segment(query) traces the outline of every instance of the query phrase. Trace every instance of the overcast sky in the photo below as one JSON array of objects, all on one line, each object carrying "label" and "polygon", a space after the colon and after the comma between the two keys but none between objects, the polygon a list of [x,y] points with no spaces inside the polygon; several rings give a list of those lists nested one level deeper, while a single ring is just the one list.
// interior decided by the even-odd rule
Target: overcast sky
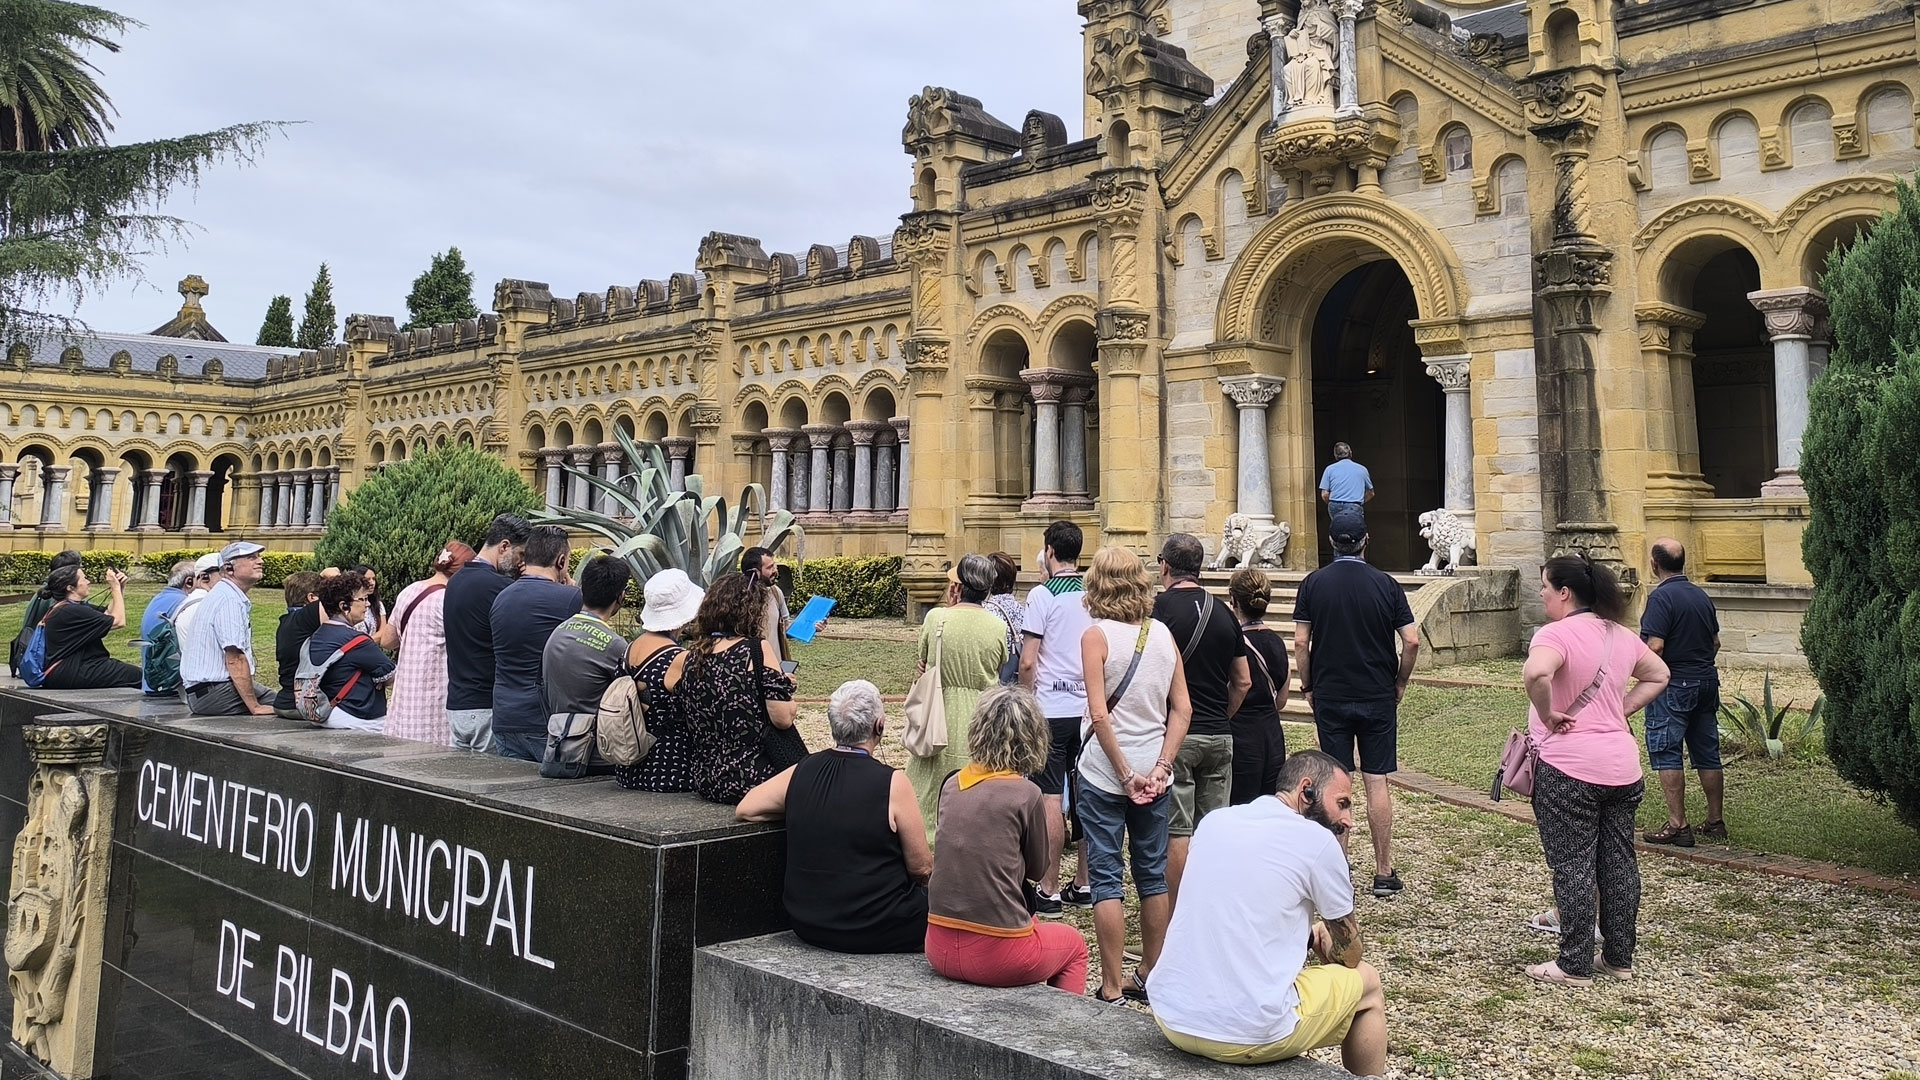
[{"label": "overcast sky", "polygon": [[124,35],[121,52],[95,57],[118,113],[113,142],[198,132],[245,120],[305,120],[271,143],[253,167],[214,166],[196,191],[166,208],[199,226],[184,244],[147,259],[145,285],[123,284],[83,302],[78,314],[99,331],[147,332],[174,314],[178,279],[195,272],[209,281],[208,317],[230,340],[252,342],[271,296],[290,294],[296,315],[320,261],[331,264],[336,310],[405,316],[404,296],[434,252],[458,245],[475,275],[475,301],[486,311],[494,282],[508,276],[549,282],[559,296],[691,270],[700,237],[715,229],[759,237],[770,252],[890,233],[909,206],[910,164],[899,143],[908,97],[930,83],[981,98],[992,115],[1017,128],[1029,108],[1056,112],[1080,136],[1080,24],[1072,0],[711,0],[689,3],[631,0],[457,1],[103,0],[146,26]]}]

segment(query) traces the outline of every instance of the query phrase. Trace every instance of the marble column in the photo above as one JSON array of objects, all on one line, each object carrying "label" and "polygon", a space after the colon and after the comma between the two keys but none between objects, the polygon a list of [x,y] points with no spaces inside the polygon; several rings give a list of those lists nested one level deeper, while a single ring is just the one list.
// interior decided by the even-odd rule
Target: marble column
[{"label": "marble column", "polygon": [[[601,468],[600,477],[609,484],[618,486],[625,471],[626,462],[624,449],[617,441],[600,444]],[[621,511],[603,490],[599,495],[598,501],[605,508],[604,512],[610,515]]]},{"label": "marble column", "polygon": [[308,513],[305,523],[307,527],[318,529],[324,526],[326,512],[329,506],[328,498],[330,489],[329,469],[314,469],[310,475],[310,487]]},{"label": "marble column", "polygon": [[[166,474],[158,469],[141,473],[142,478],[148,482],[147,496],[142,506],[140,529],[158,528],[157,519],[160,483]],[[259,492],[258,529],[269,529],[273,523],[275,495],[277,488],[277,475],[273,473],[261,473],[258,485]]]},{"label": "marble column", "polygon": [[846,427],[853,444],[852,485],[851,509],[858,514],[868,515],[876,508],[874,471],[875,441],[879,433],[889,429],[884,421],[849,421]]},{"label": "marble column", "polygon": [[213,474],[206,471],[196,471],[189,474],[191,485],[187,514],[186,529],[190,531],[207,531],[207,494],[208,486]]},{"label": "marble column", "polygon": [[1021,371],[1021,378],[1027,383],[1035,408],[1035,422],[1033,443],[1034,473],[1032,496],[1035,500],[1057,499],[1061,492],[1060,439],[1060,402],[1064,387],[1055,377],[1057,373],[1049,369],[1029,369]]},{"label": "marble column", "polygon": [[1357,72],[1356,22],[1363,0],[1335,0],[1334,9],[1338,17],[1339,36],[1338,59],[1339,66],[1337,114],[1341,116],[1359,116],[1362,111],[1358,98]]},{"label": "marble column", "polygon": [[683,436],[671,436],[659,440],[669,459],[669,487],[675,491],[684,491],[686,479],[690,472],[691,458],[697,441],[692,437]]},{"label": "marble column", "polygon": [[116,467],[102,467],[91,470],[89,509],[87,528],[93,530],[104,530],[113,528],[112,513],[112,504],[117,478],[121,470]]},{"label": "marble column", "polygon": [[874,460],[872,480],[872,495],[873,509],[876,514],[892,513],[897,502],[898,486],[896,479],[895,461],[898,448],[892,444],[876,444],[874,448]]},{"label": "marble column", "polygon": [[546,508],[549,513],[557,512],[563,505],[563,485],[564,475],[562,469],[563,450],[556,448],[544,448],[538,454],[545,477]]},{"label": "marble column", "polygon": [[72,467],[55,465],[42,467],[40,479],[42,505],[39,527],[43,529],[63,529],[66,497],[66,482]]},{"label": "marble column", "polygon": [[291,526],[293,522],[294,507],[295,473],[291,469],[277,473],[278,487],[278,497],[275,510],[274,528],[286,528]]},{"label": "marble column", "polygon": [[771,456],[770,490],[768,496],[768,511],[794,510],[791,492],[789,451],[796,434],[792,429],[776,428],[765,428],[762,433],[769,445]]},{"label": "marble column", "polygon": [[329,517],[337,506],[341,497],[341,470],[337,465],[328,469],[327,480],[328,486],[327,513]]},{"label": "marble column", "polygon": [[[307,518],[311,476],[311,470],[301,469],[291,472],[291,504],[287,522],[282,523],[287,527],[297,529],[304,528]],[[189,519],[197,523],[200,517],[197,513],[190,511]]]},{"label": "marble column", "polygon": [[833,506],[833,493],[830,487],[830,458],[832,441],[841,429],[836,424],[809,424],[802,428],[811,449],[809,490],[810,494],[809,507],[810,512],[821,513],[831,510]]},{"label": "marble column", "polygon": [[832,509],[838,512],[851,512],[853,505],[853,450],[851,442],[840,442],[840,436],[836,436],[835,442],[830,451],[831,465]]},{"label": "marble column", "polygon": [[12,508],[15,484],[19,470],[18,465],[0,465],[0,532],[14,529]]},{"label": "marble column", "polygon": [[1826,310],[1826,297],[1817,290],[1806,286],[1748,293],[1748,298],[1762,314],[1774,349],[1774,401],[1776,429],[1777,470],[1774,478],[1762,485],[1762,496],[1805,497],[1798,471],[1801,446],[1808,419],[1808,391],[1811,383],[1812,335],[1814,325]]},{"label": "marble column", "polygon": [[1088,375],[1078,382],[1066,385],[1063,391],[1061,408],[1062,450],[1062,494],[1069,500],[1086,501],[1089,493],[1089,471],[1087,432],[1087,409],[1093,394],[1094,379]]},{"label": "marble column", "polygon": [[1472,420],[1470,408],[1471,356],[1463,355],[1427,359],[1426,372],[1439,383],[1444,393],[1444,508],[1458,516],[1470,513],[1474,507]]},{"label": "marble column", "polygon": [[569,456],[568,460],[573,472],[567,476],[570,481],[568,499],[569,508],[580,510],[590,510],[588,482],[579,474],[592,469],[594,452],[593,446],[576,445],[568,448]]},{"label": "marble column", "polygon": [[897,438],[896,480],[898,493],[895,505],[895,516],[903,516],[911,506],[911,461],[909,440],[911,423],[910,417],[892,417],[888,422],[894,427]]},{"label": "marble column", "polygon": [[1280,395],[1285,383],[1283,376],[1250,375],[1219,378],[1223,391],[1234,403],[1238,411],[1238,447],[1236,504],[1235,511],[1263,522],[1274,521],[1268,434],[1268,410],[1272,401]]},{"label": "marble column", "polygon": [[1809,387],[1823,376],[1828,366],[1831,346],[1831,326],[1827,316],[1823,313],[1815,322],[1811,331],[1809,375]]},{"label": "marble column", "polygon": [[1276,124],[1283,123],[1289,106],[1285,80],[1286,36],[1294,27],[1294,17],[1290,14],[1280,12],[1261,18],[1261,26],[1269,36],[1272,61],[1272,75],[1270,93],[1272,106],[1271,113]]}]

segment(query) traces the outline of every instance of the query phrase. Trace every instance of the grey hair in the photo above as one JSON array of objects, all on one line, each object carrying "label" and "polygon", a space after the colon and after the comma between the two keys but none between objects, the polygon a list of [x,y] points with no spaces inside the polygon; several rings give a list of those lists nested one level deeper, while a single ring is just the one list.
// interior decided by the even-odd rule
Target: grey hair
[{"label": "grey hair", "polygon": [[963,602],[980,603],[990,595],[998,571],[991,559],[979,554],[968,554],[961,559],[956,571],[961,583]]},{"label": "grey hair", "polygon": [[175,563],[171,569],[167,581],[167,587],[171,588],[182,589],[195,577],[195,564],[193,560],[182,560]]},{"label": "grey hair", "polygon": [[1335,458],[1341,460],[1350,459],[1352,456],[1352,447],[1347,443],[1343,441],[1334,443],[1332,450]]},{"label": "grey hair", "polygon": [[872,740],[884,721],[884,708],[880,692],[875,684],[866,680],[850,680],[840,685],[832,694],[828,703],[828,719],[832,736],[838,745],[861,746]]}]

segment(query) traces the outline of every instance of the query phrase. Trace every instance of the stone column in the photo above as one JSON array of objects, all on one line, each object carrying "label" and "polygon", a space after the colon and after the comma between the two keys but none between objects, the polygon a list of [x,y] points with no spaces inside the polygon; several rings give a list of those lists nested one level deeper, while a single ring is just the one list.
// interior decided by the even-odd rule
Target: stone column
[{"label": "stone column", "polygon": [[17,465],[0,465],[0,532],[13,529],[12,507],[15,483],[20,469]]},{"label": "stone column", "polygon": [[1362,111],[1358,100],[1357,75],[1356,20],[1362,6],[1362,0],[1335,0],[1334,9],[1338,17],[1339,33],[1338,61],[1339,67],[1338,102],[1337,114],[1341,116],[1359,116]]},{"label": "stone column", "polygon": [[1270,93],[1272,105],[1272,116],[1276,124],[1284,123],[1289,106],[1285,80],[1286,36],[1294,28],[1294,17],[1282,11],[1261,18],[1261,26],[1269,36],[1272,61],[1272,75]]},{"label": "stone column", "polygon": [[328,494],[327,505],[327,514],[329,517],[337,506],[341,497],[341,470],[337,465],[327,471]]},{"label": "stone column", "polygon": [[305,523],[307,527],[317,529],[324,527],[325,517],[329,505],[328,498],[330,486],[328,469],[315,469],[310,474],[310,487],[308,513]]},{"label": "stone column", "polygon": [[1810,372],[1809,385],[1819,380],[1824,374],[1828,366],[1831,346],[1831,327],[1827,315],[1823,313],[1815,322],[1811,332],[1810,351]]},{"label": "stone column", "polygon": [[206,519],[207,507],[207,489],[212,476],[212,472],[202,471],[188,473],[191,485],[185,529],[189,531],[207,531]]},{"label": "stone column", "polygon": [[[160,484],[165,475],[164,471],[152,470],[141,473],[142,479],[148,481],[147,498],[143,501],[140,529],[158,528],[157,517]],[[262,473],[258,479],[259,493],[258,529],[272,528],[277,480],[277,473]]]},{"label": "stone column", "polygon": [[768,511],[793,510],[790,484],[790,472],[789,451],[796,434],[792,429],[776,428],[765,428],[762,433],[768,442],[772,459],[768,503]]},{"label": "stone column", "polygon": [[591,470],[593,463],[594,447],[582,445],[568,447],[569,463],[574,471],[569,475],[570,487],[568,498],[568,507],[579,510],[590,510],[589,493],[589,486],[580,473]]},{"label": "stone column", "polygon": [[888,421],[895,429],[897,440],[896,478],[898,487],[898,495],[895,502],[895,516],[904,515],[911,507],[911,462],[909,442],[911,422],[910,417],[893,417]]},{"label": "stone column", "polygon": [[[114,826],[122,778],[107,758],[110,726],[96,717],[72,713],[46,718],[19,728],[32,769],[31,781],[20,786],[27,800],[16,850],[28,854],[12,867],[13,924],[8,935],[9,982],[12,999],[12,1031],[26,1052],[46,1064],[55,1075],[77,1078],[104,1075],[110,1069],[114,1030],[111,988],[103,986],[103,965],[122,948],[109,905]],[[126,760],[136,763],[141,756],[135,750]]]},{"label": "stone column", "polygon": [[839,425],[827,424],[810,424],[801,428],[811,447],[811,462],[809,487],[810,495],[809,506],[810,512],[821,513],[831,510],[833,506],[833,493],[830,487],[830,468],[829,457],[833,440],[840,430]]},{"label": "stone column", "polygon": [[888,425],[883,421],[860,420],[847,422],[846,428],[853,443],[851,510],[860,515],[870,515],[876,507],[875,472],[875,441],[879,433],[888,429]]},{"label": "stone column", "polygon": [[[602,463],[600,477],[609,484],[618,486],[625,468],[624,448],[617,441],[600,444],[599,448]],[[604,492],[600,492],[598,501],[610,515],[618,509],[611,503],[611,497]]]},{"label": "stone column", "polygon": [[788,489],[791,501],[789,511],[797,515],[808,512],[811,508],[811,455],[807,438],[796,429],[792,443],[792,451],[789,455],[789,478]]},{"label": "stone column", "polygon": [[89,508],[87,528],[94,531],[112,529],[112,502],[117,478],[121,470],[116,467],[103,467],[91,470]]},{"label": "stone column", "polygon": [[279,492],[275,512],[274,525],[277,529],[290,527],[294,519],[294,504],[295,472],[288,469],[277,474]]},{"label": "stone column", "polygon": [[1225,393],[1234,403],[1238,412],[1238,447],[1236,511],[1260,522],[1272,522],[1274,518],[1268,433],[1268,412],[1271,402],[1280,395],[1286,380],[1280,376],[1252,375],[1248,376],[1224,377],[1219,380]]},{"label": "stone column", "polygon": [[71,467],[55,465],[42,467],[40,479],[42,505],[39,528],[56,530],[64,528],[64,520],[67,478]]},{"label": "stone column", "polygon": [[1474,507],[1472,419],[1470,408],[1471,356],[1463,355],[1426,359],[1426,372],[1439,383],[1445,395],[1444,479],[1444,508],[1458,516],[1471,513]]},{"label": "stone column", "polygon": [[1034,454],[1034,476],[1032,496],[1035,500],[1057,499],[1061,492],[1060,435],[1060,403],[1064,387],[1054,377],[1056,373],[1049,368],[1029,369],[1021,371],[1021,378],[1027,383],[1036,411],[1033,448]]},{"label": "stone column", "polygon": [[874,448],[874,460],[872,480],[872,508],[876,514],[887,514],[893,511],[897,502],[898,484],[896,477],[895,460],[898,448],[894,444],[876,444]]},{"label": "stone column", "polygon": [[837,435],[834,444],[830,449],[831,465],[832,509],[838,512],[851,512],[853,503],[853,484],[852,447],[850,442],[842,443]]},{"label": "stone column", "polygon": [[1067,385],[1063,390],[1061,427],[1062,431],[1062,489],[1065,497],[1072,500],[1084,500],[1088,497],[1087,406],[1092,396],[1092,381],[1090,377],[1084,385]]},{"label": "stone column", "polygon": [[562,462],[564,451],[558,448],[543,448],[538,454],[545,477],[546,508],[549,513],[557,512],[563,506],[563,479]]},{"label": "stone column", "polygon": [[696,443],[695,438],[684,436],[669,436],[659,441],[669,458],[669,485],[673,491],[684,491],[686,479],[690,472],[690,462]]},{"label": "stone column", "polygon": [[1763,496],[1805,497],[1798,471],[1802,440],[1808,419],[1808,392],[1811,381],[1811,343],[1814,324],[1826,310],[1826,298],[1818,290],[1808,287],[1750,292],[1747,297],[1762,314],[1774,349],[1774,387],[1776,430],[1777,468],[1775,477],[1761,486]]},{"label": "stone column", "polygon": [[[295,529],[304,528],[307,517],[311,470],[301,469],[290,472],[291,490],[291,503],[287,521],[281,522],[286,527]],[[189,517],[197,522],[198,515],[190,511]]]}]

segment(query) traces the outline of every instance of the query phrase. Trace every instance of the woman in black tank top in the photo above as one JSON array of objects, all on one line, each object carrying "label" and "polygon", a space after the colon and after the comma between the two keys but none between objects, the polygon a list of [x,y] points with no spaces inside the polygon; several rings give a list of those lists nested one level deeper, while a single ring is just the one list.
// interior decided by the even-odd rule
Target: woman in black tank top
[{"label": "woman in black tank top", "polygon": [[883,712],[878,690],[871,683],[855,680],[837,689],[828,706],[836,747],[816,753],[750,791],[735,808],[742,821],[786,820],[787,854],[784,900],[795,935],[816,947],[851,953],[922,952],[927,929],[926,882],[932,862],[915,796],[903,773],[871,757],[880,740]]}]

